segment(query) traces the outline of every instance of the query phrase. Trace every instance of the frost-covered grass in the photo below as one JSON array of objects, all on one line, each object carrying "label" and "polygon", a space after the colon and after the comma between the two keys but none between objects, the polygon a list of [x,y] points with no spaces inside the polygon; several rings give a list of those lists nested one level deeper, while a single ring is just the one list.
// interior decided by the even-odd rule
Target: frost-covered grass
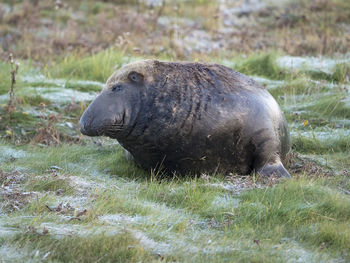
[{"label": "frost-covered grass", "polygon": [[[268,262],[278,262],[295,259],[306,260],[310,262],[340,260],[349,260],[348,249],[350,234],[348,227],[350,220],[350,199],[347,194],[350,189],[350,179],[344,176],[316,178],[304,174],[268,187],[258,178],[251,178],[244,183],[253,187],[235,191],[233,187],[235,179],[221,176],[197,178],[178,178],[158,179],[144,172],[137,177],[134,170],[115,175],[112,171],[113,166],[134,166],[119,157],[123,154],[121,147],[106,143],[98,150],[92,141],[86,145],[64,145],[47,149],[36,146],[23,146],[13,149],[23,153],[19,159],[1,165],[1,170],[12,171],[14,166],[29,176],[20,189],[31,191],[39,191],[23,209],[0,217],[2,225],[17,229],[21,234],[16,234],[2,238],[2,243],[29,251],[37,249],[41,259],[45,256],[50,260],[67,261],[79,259],[85,261],[98,258],[103,254],[107,260],[115,260],[116,255],[124,255],[121,259],[133,262],[139,260],[175,260],[193,262],[204,260],[219,262],[223,260],[252,261],[262,259]],[[101,166],[101,161],[106,158],[114,161]],[[69,189],[63,193],[56,191],[65,187]],[[121,243],[119,248],[109,249],[114,244],[118,244]],[[123,244],[131,250],[127,254]],[[86,212],[78,216],[85,208]],[[34,260],[36,255],[29,256]],[[55,181],[57,188],[53,188]]]},{"label": "frost-covered grass", "polygon": [[[0,143],[0,257],[11,260],[63,262],[168,262],[338,262],[350,260],[350,197],[349,161],[350,153],[349,114],[350,110],[347,75],[346,71],[339,80],[317,79],[307,68],[293,69],[279,65],[283,56],[275,53],[259,54],[244,59],[239,57],[231,58],[235,68],[251,75],[274,95],[284,111],[291,130],[294,154],[289,168],[293,179],[277,182],[254,176],[206,175],[199,177],[165,177],[141,169],[125,159],[123,149],[114,140],[103,138],[87,138],[80,135],[77,124],[79,117],[115,66],[125,62],[125,58],[120,58],[111,51],[90,57],[71,57],[58,64],[56,68],[48,71],[46,78],[39,72],[24,74],[21,81],[17,111],[9,116],[1,105]],[[17,253],[18,257],[11,257],[5,253]],[[40,131],[42,137],[40,141],[36,136]],[[337,72],[338,59],[333,69]],[[90,83],[87,79],[100,81]],[[71,67],[78,67],[74,73]],[[56,139],[57,131],[60,141]]]}]

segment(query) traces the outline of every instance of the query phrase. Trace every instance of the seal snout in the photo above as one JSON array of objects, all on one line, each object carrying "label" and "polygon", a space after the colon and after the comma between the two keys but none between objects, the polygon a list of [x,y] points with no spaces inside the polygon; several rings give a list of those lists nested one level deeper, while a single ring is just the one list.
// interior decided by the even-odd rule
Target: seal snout
[{"label": "seal snout", "polygon": [[98,134],[96,130],[92,128],[92,118],[88,118],[90,117],[86,116],[86,113],[84,113],[79,122],[80,128],[81,133],[88,136],[98,136]]}]

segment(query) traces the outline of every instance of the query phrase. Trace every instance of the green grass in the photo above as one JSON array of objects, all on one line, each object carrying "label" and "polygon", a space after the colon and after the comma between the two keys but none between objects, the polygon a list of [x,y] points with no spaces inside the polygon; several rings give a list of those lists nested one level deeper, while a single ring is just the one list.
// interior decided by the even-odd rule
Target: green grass
[{"label": "green grass", "polygon": [[[106,188],[99,187],[90,194],[86,217],[80,222],[72,220],[69,224],[78,224],[90,228],[107,226],[99,220],[100,216],[118,214],[133,217],[146,217],[140,224],[122,221],[118,223],[142,231],[148,236],[165,243],[173,235],[182,235],[184,239],[199,238],[190,245],[204,247],[208,239],[218,244],[208,247],[208,251],[215,251],[215,246],[226,246],[233,243],[236,249],[208,254],[196,253],[189,257],[188,252],[173,251],[169,256],[176,261],[186,259],[192,262],[207,260],[214,262],[220,262],[224,259],[236,258],[239,262],[252,262],[264,258],[266,262],[280,262],[284,260],[284,251],[290,249],[291,243],[280,243],[285,239],[291,240],[308,249],[315,259],[330,256],[339,257],[338,252],[347,251],[350,232],[346,227],[350,220],[350,202],[349,197],[338,191],[338,186],[350,185],[349,179],[345,177],[340,180],[315,179],[306,177],[289,180],[272,187],[247,191],[238,196],[233,196],[229,191],[209,185],[213,183],[225,183],[225,178],[221,176],[211,177],[209,181],[194,178],[160,179],[148,175],[137,178],[132,169],[119,176],[111,175],[106,183]],[[114,146],[104,146],[101,150],[92,145],[80,146],[74,145],[63,145],[59,147],[40,148],[36,146],[22,146],[23,151],[36,153],[15,161],[15,165],[21,167],[31,167],[31,171],[40,175],[53,164],[62,167],[64,172],[82,176],[83,171],[78,165],[75,169],[70,163],[82,164],[90,173],[96,168],[109,168],[113,165],[130,165],[121,158],[122,151],[113,152]],[[69,261],[76,259],[83,261],[96,260],[96,256],[106,255],[107,260],[115,260],[115,255],[124,251],[123,246],[113,249],[108,245],[119,241],[120,235],[112,236],[97,234],[85,236],[56,237],[49,229],[49,235],[44,235],[27,232],[16,237],[9,243],[32,250],[38,249],[42,256],[51,251],[48,259],[55,261]],[[31,225],[35,227],[46,222],[55,222],[55,212],[48,211],[46,204],[58,203],[56,194],[47,194],[59,188],[68,187],[66,194],[74,194],[76,190],[70,189],[66,181],[58,180],[54,176],[47,179],[39,180],[34,177],[28,180],[26,190],[41,191],[45,195],[29,203],[18,215],[36,215]],[[136,240],[132,237],[128,246],[135,248],[135,254],[124,255],[132,262],[134,257],[140,260],[158,260],[140,243],[131,243]],[[261,250],[252,240],[261,240]],[[215,200],[227,200],[220,206]],[[318,246],[325,246],[324,251],[318,251]],[[280,250],[273,249],[279,243]],[[108,162],[102,167],[103,160]],[[100,246],[94,241],[99,239]],[[297,257],[293,253],[289,257]],[[85,251],[91,249],[91,254]],[[240,240],[239,245],[235,241]],[[342,256],[347,259],[347,255]]]},{"label": "green grass", "polygon": [[311,77],[311,78],[319,80],[326,80],[330,82],[342,83],[346,83],[349,82],[350,72],[350,64],[348,63],[337,63],[332,74],[319,71],[314,71],[306,70],[303,72]]},{"label": "green grass", "polygon": [[292,149],[297,152],[304,153],[318,154],[331,153],[338,152],[336,153],[346,152],[350,152],[350,136],[342,136],[338,138],[331,138],[327,140],[321,140],[316,137],[310,137],[304,136],[300,134],[292,139]]},{"label": "green grass", "polygon": [[46,105],[47,106],[51,104],[51,101],[47,99],[46,99],[41,96],[37,94],[36,95],[24,96],[20,96],[21,102],[23,104],[33,106],[40,106],[42,103]]},{"label": "green grass", "polygon": [[115,49],[111,49],[100,52],[94,55],[82,58],[77,55],[70,55],[61,62],[57,64],[52,66],[48,69],[47,74],[49,77],[70,79],[78,79],[91,80],[96,81],[105,82],[110,75],[118,68],[123,64],[128,62],[131,59],[125,57],[123,53]]},{"label": "green grass", "polygon": [[326,118],[331,118],[336,117],[346,119],[350,119],[350,107],[346,106],[344,102],[342,101],[346,98],[346,94],[330,94],[332,95],[322,97],[322,98],[318,99],[316,103],[314,105],[307,107],[308,110],[312,112],[316,112],[320,114],[322,116]]},{"label": "green grass", "polygon": [[27,190],[30,191],[48,192],[50,191],[55,192],[59,190],[63,193],[69,195],[67,194],[72,194],[74,193],[74,189],[69,183],[69,179],[55,178],[55,176],[53,176],[47,175],[46,177],[42,178],[33,178],[28,181],[26,187]]},{"label": "green grass", "polygon": [[[0,80],[1,78],[0,85],[0,95],[8,93],[10,91],[11,83],[11,76],[10,71],[11,73],[11,67],[9,62],[1,61],[0,62]],[[21,81],[21,76],[28,73],[32,66],[32,65],[31,61],[20,61],[20,65],[16,77],[16,81],[14,89],[15,93],[15,95],[23,84]],[[14,62],[17,62],[16,58]]]},{"label": "green grass", "polygon": [[100,92],[102,89],[100,85],[93,84],[89,84],[83,83],[85,84],[76,83],[67,81],[65,84],[65,88],[75,89],[84,92],[92,92],[90,91],[96,92]]},{"label": "green grass", "polygon": [[218,197],[225,196],[225,190],[218,188],[211,188],[205,185],[206,184],[203,180],[199,179],[186,180],[184,181],[178,179],[174,179],[170,182],[166,180],[147,183],[142,184],[140,195],[149,200],[165,204],[170,207],[184,209],[188,210],[189,212],[193,212],[203,217],[207,217],[209,218],[222,216],[218,210],[210,204]]},{"label": "green grass", "polygon": [[341,63],[336,65],[335,70],[332,76],[333,80],[337,82],[344,83],[349,82],[350,80],[350,63]]},{"label": "green grass", "polygon": [[11,83],[10,66],[10,65],[11,64],[0,61],[0,80],[1,78],[0,87],[0,95],[9,92]]},{"label": "green grass", "polygon": [[100,261],[105,262],[140,262],[141,260],[145,262],[160,262],[161,260],[156,255],[152,255],[147,251],[143,249],[138,240],[132,237],[127,231],[121,232],[123,233],[112,235],[108,235],[108,233],[104,233],[94,236],[81,237],[73,236],[72,237],[68,236],[58,239],[48,235],[41,235],[37,233],[27,233],[16,236],[12,241],[13,243],[22,248],[29,248],[40,251],[42,256],[48,253],[47,260],[54,262],[96,262]]},{"label": "green grass", "polygon": [[285,74],[279,67],[276,61],[277,54],[273,53],[263,53],[259,54],[252,55],[245,59],[238,62],[234,69],[246,75],[254,75],[267,77],[273,79],[285,79]]}]

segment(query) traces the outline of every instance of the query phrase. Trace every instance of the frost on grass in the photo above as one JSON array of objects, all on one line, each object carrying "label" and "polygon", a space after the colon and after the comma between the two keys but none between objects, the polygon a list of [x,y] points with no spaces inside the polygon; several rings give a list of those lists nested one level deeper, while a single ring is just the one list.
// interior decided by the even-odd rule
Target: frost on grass
[{"label": "frost on grass", "polygon": [[322,263],[341,262],[341,260],[339,259],[333,259],[329,255],[325,253],[321,253],[310,250],[304,247],[300,244],[296,242],[291,242],[293,243],[289,243],[281,245],[277,245],[273,248],[280,249],[282,245],[283,247],[283,253],[285,254],[286,262],[287,263],[315,262]]},{"label": "frost on grass", "polygon": [[260,84],[268,89],[273,89],[285,85],[285,81],[279,80],[273,80],[259,76],[249,76]]},{"label": "frost on grass", "polygon": [[333,59],[321,57],[298,57],[288,56],[278,57],[277,62],[281,68],[296,70],[304,70],[324,72],[325,73],[330,74],[334,73],[337,64],[350,62],[350,57],[348,54],[348,57],[344,59]]},{"label": "frost on grass", "polygon": [[[11,245],[5,244],[1,246],[0,247],[0,261],[3,262],[30,262],[29,260],[27,261],[23,259],[27,258],[30,253],[29,252]],[[1,235],[1,231],[0,233]]]},{"label": "frost on grass", "polygon": [[104,86],[104,84],[100,82],[88,80],[77,80],[57,79],[50,79],[41,74],[38,75],[26,75],[21,77],[21,81],[24,83],[31,85],[37,85],[39,84],[45,86],[46,83],[46,85],[55,86],[59,87],[64,88],[67,83],[71,84],[72,85],[78,85],[83,86],[94,85],[99,87],[102,89]]},{"label": "frost on grass", "polygon": [[96,92],[84,92],[66,88],[67,89],[63,89],[58,87],[30,87],[25,89],[27,90],[27,91],[32,93],[37,94],[44,98],[54,102],[64,103],[67,102],[71,102],[73,98],[75,102],[79,102],[84,101],[89,101],[93,100],[96,96]]},{"label": "frost on grass", "polygon": [[223,196],[218,196],[212,201],[211,205],[213,208],[220,209],[233,209],[239,207],[240,199],[236,198],[232,198],[231,196],[225,195]]},{"label": "frost on grass", "polygon": [[26,152],[20,149],[16,149],[8,146],[0,146],[0,161],[7,161],[14,158],[15,159],[17,159],[22,158],[26,156]]}]

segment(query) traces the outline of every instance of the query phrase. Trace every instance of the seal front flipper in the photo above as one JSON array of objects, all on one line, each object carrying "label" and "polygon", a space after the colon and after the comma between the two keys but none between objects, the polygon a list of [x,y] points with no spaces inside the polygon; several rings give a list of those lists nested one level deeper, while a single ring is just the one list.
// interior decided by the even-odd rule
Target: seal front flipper
[{"label": "seal front flipper", "polygon": [[284,177],[289,178],[291,177],[289,173],[285,168],[281,162],[277,162],[277,163],[270,164],[268,163],[266,164],[261,168],[257,170],[257,173],[261,175],[266,176],[276,175],[280,177]]}]

